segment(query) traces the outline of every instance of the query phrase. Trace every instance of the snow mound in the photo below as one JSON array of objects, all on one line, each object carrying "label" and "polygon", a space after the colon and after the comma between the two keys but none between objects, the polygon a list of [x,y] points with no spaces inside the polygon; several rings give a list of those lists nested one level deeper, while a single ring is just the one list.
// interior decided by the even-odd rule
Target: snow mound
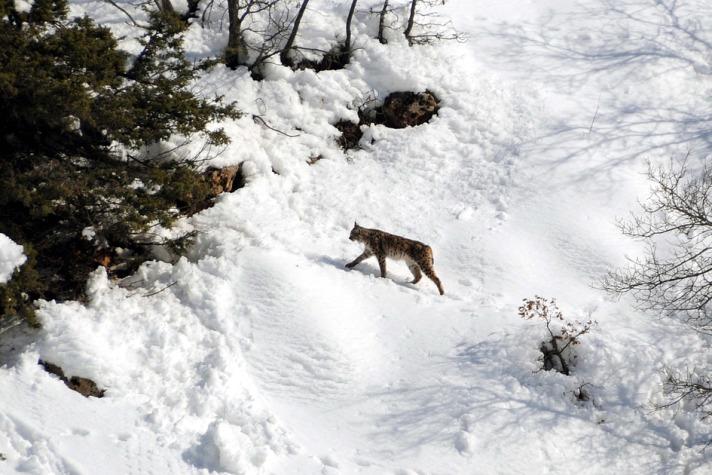
[{"label": "snow mound", "polygon": [[20,267],[26,261],[26,257],[23,253],[23,247],[17,244],[5,235],[0,233],[0,284],[6,283],[9,280],[16,268]]}]

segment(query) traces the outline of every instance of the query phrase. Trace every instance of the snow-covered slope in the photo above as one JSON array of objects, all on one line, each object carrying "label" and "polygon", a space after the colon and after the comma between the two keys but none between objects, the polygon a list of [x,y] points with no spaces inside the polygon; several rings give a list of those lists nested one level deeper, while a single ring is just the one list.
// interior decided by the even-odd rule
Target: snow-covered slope
[{"label": "snow-covered slope", "polygon": [[[355,23],[356,54],[347,69],[317,73],[271,66],[264,81],[254,82],[246,71],[213,70],[198,85],[208,96],[218,91],[248,114],[225,127],[234,143],[214,161],[215,165],[243,163],[249,184],[180,226],[201,231],[195,248],[176,265],[151,261],[120,288],[98,269],[89,283],[89,304],[43,302],[39,337],[18,352],[0,370],[0,473],[317,473],[709,473],[712,463],[704,448],[712,428],[693,411],[651,410],[663,400],[661,368],[707,367],[709,339],[677,323],[637,312],[591,287],[604,271],[639,249],[618,234],[614,219],[627,213],[646,192],[645,161],[709,151],[707,128],[711,31],[701,26],[711,12],[706,2],[604,1],[450,1],[445,10],[471,41],[410,48],[399,38],[384,46],[372,39],[376,20],[362,11]],[[365,128],[361,151],[342,153],[334,143],[337,120],[355,119],[359,103],[396,90],[433,90],[443,100],[440,112],[429,124],[407,129]],[[347,237],[354,221],[430,243],[446,293],[442,298],[429,280],[412,286],[406,265],[389,262],[390,279],[378,279],[375,259],[349,271],[342,267],[362,250]],[[600,322],[578,349],[578,363],[572,376],[536,370],[544,326],[516,316],[521,299],[536,294],[557,297],[566,317]],[[348,4],[313,0],[303,30],[304,41],[338,37]],[[60,364],[67,374],[90,377],[109,390],[104,399],[84,399],[36,365],[39,357]],[[207,31],[194,24],[187,35],[188,50],[195,58],[220,51],[227,33],[216,23]],[[72,13],[87,12],[130,36],[121,13],[104,3],[76,2]],[[573,392],[585,383],[592,401],[578,402]],[[250,119],[255,113],[291,138]]]}]

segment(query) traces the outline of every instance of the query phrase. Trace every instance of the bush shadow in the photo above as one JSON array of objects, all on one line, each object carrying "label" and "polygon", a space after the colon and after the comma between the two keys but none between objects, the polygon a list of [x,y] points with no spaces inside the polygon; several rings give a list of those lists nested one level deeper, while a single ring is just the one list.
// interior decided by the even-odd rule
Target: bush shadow
[{"label": "bush shadow", "polygon": [[[330,256],[322,255],[309,255],[309,259],[319,264],[331,267],[348,272],[356,272],[366,276],[372,276],[380,279],[380,268],[375,264],[365,261],[360,263],[355,267],[350,269],[345,266],[351,260],[345,260],[336,259]],[[402,276],[400,272],[396,274],[389,269],[386,278],[398,285],[413,290],[419,289],[415,284],[412,284],[410,279]],[[388,261],[389,266],[392,270],[393,265],[393,261]],[[369,258],[375,261],[375,258]]]},{"label": "bush shadow", "polygon": [[[408,384],[371,392],[368,400],[378,401],[377,407],[388,407],[386,412],[377,416],[378,423],[371,435],[376,444],[391,448],[396,446],[402,454],[416,453],[423,445],[450,445],[458,451],[457,437],[464,431],[470,432],[476,440],[483,434],[496,434],[498,439],[481,442],[499,453],[516,455],[523,433],[540,441],[529,440],[526,445],[540,445],[543,451],[549,443],[571,443],[576,449],[570,453],[570,457],[584,456],[592,460],[609,461],[647,473],[668,473],[680,470],[680,463],[692,463],[672,456],[669,430],[654,415],[636,410],[633,420],[625,420],[624,413],[601,411],[591,404],[579,405],[572,398],[562,397],[561,380],[576,387],[576,379],[549,372],[533,373],[533,366],[516,360],[514,353],[520,353],[521,342],[514,335],[500,336],[474,344],[460,344],[451,354],[433,358],[432,368],[424,369],[423,373],[441,375],[432,381],[419,384]],[[645,431],[631,430],[631,424],[647,427]],[[561,438],[557,441],[551,440],[555,433]],[[469,380],[480,384],[466,384]],[[628,455],[636,455],[629,462]]]}]

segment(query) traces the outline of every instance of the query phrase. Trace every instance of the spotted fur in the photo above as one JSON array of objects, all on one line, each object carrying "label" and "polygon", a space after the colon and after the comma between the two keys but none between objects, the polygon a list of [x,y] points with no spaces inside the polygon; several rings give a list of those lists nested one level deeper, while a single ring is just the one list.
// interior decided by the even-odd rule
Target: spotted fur
[{"label": "spotted fur", "polygon": [[386,278],[386,257],[397,260],[404,260],[414,277],[413,283],[419,283],[423,273],[435,283],[441,296],[445,294],[442,285],[433,268],[433,258],[432,249],[424,243],[388,233],[377,229],[364,228],[355,223],[348,239],[363,243],[365,247],[364,252],[351,262],[346,264],[346,268],[353,268],[365,259],[375,255],[378,260],[382,278]]}]

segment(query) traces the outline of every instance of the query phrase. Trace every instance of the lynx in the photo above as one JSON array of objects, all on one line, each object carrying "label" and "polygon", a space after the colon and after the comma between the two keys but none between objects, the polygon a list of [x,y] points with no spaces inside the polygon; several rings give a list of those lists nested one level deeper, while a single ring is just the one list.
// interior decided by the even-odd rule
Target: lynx
[{"label": "lynx", "polygon": [[440,281],[433,269],[433,258],[432,249],[426,244],[382,231],[377,229],[364,228],[355,223],[348,239],[365,244],[365,251],[351,262],[345,265],[349,269],[354,267],[364,260],[374,255],[377,257],[382,278],[386,278],[386,257],[398,260],[405,260],[415,279],[410,283],[417,284],[422,278],[421,270],[437,287],[440,295],[444,295],[444,291]]}]

